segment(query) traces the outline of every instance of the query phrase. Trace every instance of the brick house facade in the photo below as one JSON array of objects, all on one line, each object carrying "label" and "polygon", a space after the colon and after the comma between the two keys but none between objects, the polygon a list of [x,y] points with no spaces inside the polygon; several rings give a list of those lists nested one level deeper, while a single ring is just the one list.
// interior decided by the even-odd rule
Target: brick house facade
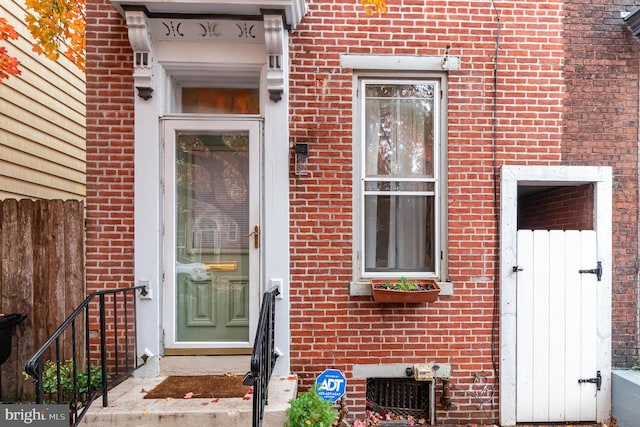
[{"label": "brick house facade", "polygon": [[[500,203],[502,166],[606,166],[613,171],[612,260],[610,363],[614,367],[631,367],[638,359],[637,263],[638,259],[638,85],[639,79],[638,44],[620,15],[634,7],[632,1],[532,1],[522,2],[390,1],[383,16],[367,16],[357,0],[323,1],[308,2],[299,22],[286,15],[284,90],[287,141],[277,166],[286,165],[287,207],[285,272],[261,274],[260,289],[280,280],[286,291],[286,370],[297,374],[305,390],[325,368],[340,369],[346,374],[348,403],[352,416],[363,416],[368,372],[373,365],[392,370],[401,365],[429,362],[446,369],[452,405],[441,404],[441,381],[436,381],[436,418],[449,424],[513,422],[503,414],[500,378],[505,343],[501,343],[500,230],[505,207]],[[146,213],[135,200],[142,192],[161,193],[161,175],[135,175],[142,149],[161,145],[154,132],[143,143],[135,122],[163,112],[144,110],[164,93],[155,68],[150,75],[154,98],[142,101],[134,72],[134,54],[123,12],[147,5],[146,20],[167,18],[153,11],[154,2],[137,2],[88,0],[87,9],[87,291],[130,284],[164,275],[162,255],[150,272],[139,252],[147,246],[161,254],[164,226],[144,231],[145,243],[136,243],[147,213],[152,220],[163,215],[161,196],[152,198]],[[360,239],[364,221],[358,219],[364,192],[358,189],[363,96],[369,83],[426,81],[435,88],[437,140],[441,149],[432,158],[441,174],[433,189],[440,198],[433,207],[438,239],[430,272],[444,287],[435,303],[400,306],[377,305],[365,291],[368,278]],[[519,196],[519,219],[529,227],[594,229],[594,187],[587,183],[579,187],[540,188],[545,192]],[[305,173],[296,173],[295,146],[309,147]],[[265,189],[263,210],[270,211],[269,198],[284,190]],[[260,223],[269,240],[269,219]],[[157,353],[164,354],[157,327]],[[265,135],[272,132],[267,112]],[[268,271],[272,254],[262,259]],[[161,320],[160,305],[152,315]],[[598,421],[604,421],[609,414],[598,414]]]}]

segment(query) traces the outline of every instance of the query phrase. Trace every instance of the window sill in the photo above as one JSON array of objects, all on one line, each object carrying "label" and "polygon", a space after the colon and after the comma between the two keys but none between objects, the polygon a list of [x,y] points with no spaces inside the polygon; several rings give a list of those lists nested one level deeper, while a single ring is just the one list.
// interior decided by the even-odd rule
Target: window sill
[{"label": "window sill", "polygon": [[[356,282],[350,282],[350,296],[371,296],[372,294],[370,281],[360,281]],[[441,289],[439,296],[453,296],[453,282],[437,282]]]}]

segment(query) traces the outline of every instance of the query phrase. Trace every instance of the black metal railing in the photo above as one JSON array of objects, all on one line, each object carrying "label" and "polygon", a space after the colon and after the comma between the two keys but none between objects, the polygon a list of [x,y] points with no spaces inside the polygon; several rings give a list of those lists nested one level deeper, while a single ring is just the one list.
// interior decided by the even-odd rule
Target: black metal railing
[{"label": "black metal railing", "polygon": [[260,313],[251,360],[251,371],[246,374],[243,381],[244,385],[253,386],[253,418],[252,427],[261,427],[263,422],[264,413],[264,409],[268,401],[268,386],[276,361],[278,355],[275,351],[274,341],[275,329],[275,299],[280,293],[277,285],[264,293]]},{"label": "black metal railing", "polygon": [[108,389],[121,382],[128,377],[135,368],[139,367],[136,350],[136,290],[140,290],[142,294],[146,294],[146,286],[131,287],[98,291],[90,294],[57,329],[25,364],[25,372],[32,378],[35,385],[35,399],[37,404],[47,403],[70,404],[70,425],[77,426],[93,401],[101,394],[103,406],[108,406]]}]

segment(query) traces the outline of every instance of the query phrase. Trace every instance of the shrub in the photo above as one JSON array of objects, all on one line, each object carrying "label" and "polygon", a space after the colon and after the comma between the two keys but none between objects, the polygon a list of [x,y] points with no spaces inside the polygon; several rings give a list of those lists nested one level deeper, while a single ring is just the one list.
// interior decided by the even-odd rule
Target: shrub
[{"label": "shrub", "polygon": [[[42,386],[45,396],[45,403],[53,403],[57,401],[58,383],[58,371],[56,362],[50,360],[44,363],[42,378]],[[102,370],[97,366],[91,365],[89,369],[90,377],[90,384],[86,369],[76,372],[76,383],[77,391],[79,396],[83,395],[89,392],[89,384],[92,391],[102,387]],[[73,375],[74,363],[71,359],[60,363],[60,385],[63,401],[72,400],[74,387]],[[31,379],[30,375],[23,371],[25,380]]]},{"label": "shrub", "polygon": [[337,416],[337,412],[333,407],[332,403],[321,398],[316,392],[315,388],[311,388],[306,392],[298,395],[296,399],[290,401],[290,407],[286,410],[287,419],[283,427],[331,427]]}]

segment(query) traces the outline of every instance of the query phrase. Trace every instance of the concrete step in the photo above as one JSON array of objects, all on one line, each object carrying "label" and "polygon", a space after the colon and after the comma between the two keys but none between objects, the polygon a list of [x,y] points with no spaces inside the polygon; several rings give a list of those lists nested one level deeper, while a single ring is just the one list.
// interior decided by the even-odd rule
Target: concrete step
[{"label": "concrete step", "polygon": [[180,356],[165,356],[159,359],[159,372],[161,376],[180,375],[202,375],[232,373],[240,373],[243,375],[250,371],[250,355],[209,356],[199,355],[190,356],[182,355]]},{"label": "concrete step", "polygon": [[[252,425],[252,400],[245,400],[241,398],[224,399],[214,402],[210,399],[143,399],[145,391],[149,391],[166,378],[165,376],[153,378],[141,378],[131,377],[110,391],[108,397],[108,407],[102,407],[102,400],[98,399],[92,404],[80,425],[88,427],[105,427],[109,426],[128,427],[247,427]],[[264,427],[282,427],[285,420],[289,401],[295,397],[297,389],[297,379],[294,375],[285,377],[272,377],[269,387],[269,403],[265,408]]]}]

